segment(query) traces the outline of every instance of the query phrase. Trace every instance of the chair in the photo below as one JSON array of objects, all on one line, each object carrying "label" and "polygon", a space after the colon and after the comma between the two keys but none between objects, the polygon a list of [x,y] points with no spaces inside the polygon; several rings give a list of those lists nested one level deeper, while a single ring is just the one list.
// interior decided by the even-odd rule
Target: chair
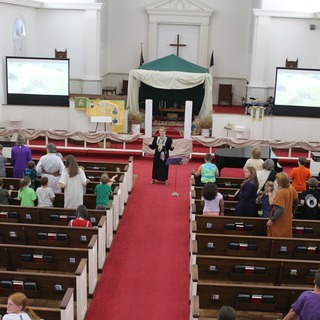
[{"label": "chair", "polygon": [[123,80],[122,91],[121,90],[121,95],[127,95],[128,89],[128,80]]},{"label": "chair", "polygon": [[221,105],[221,101],[223,101],[227,102],[228,105],[232,105],[232,99],[233,95],[232,90],[232,84],[219,84],[219,94],[218,105]]},{"label": "chair", "polygon": [[295,61],[289,61],[287,58],[286,60],[285,67],[288,68],[297,68],[298,66],[298,59]]},{"label": "chair", "polygon": [[67,49],[64,51],[57,51],[55,48],[55,58],[61,59],[66,58],[67,58]]}]

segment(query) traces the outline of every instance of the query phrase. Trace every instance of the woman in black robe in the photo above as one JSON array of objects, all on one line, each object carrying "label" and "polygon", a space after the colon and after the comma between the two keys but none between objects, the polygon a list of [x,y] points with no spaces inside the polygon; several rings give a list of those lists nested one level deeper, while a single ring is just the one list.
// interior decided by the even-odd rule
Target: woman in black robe
[{"label": "woman in black robe", "polygon": [[153,184],[156,180],[164,182],[167,184],[169,167],[166,163],[167,158],[169,158],[169,151],[174,149],[172,145],[172,139],[166,136],[166,130],[162,126],[159,130],[159,136],[154,137],[152,144],[149,145],[150,148],[155,151],[153,162],[152,179],[150,183]]}]

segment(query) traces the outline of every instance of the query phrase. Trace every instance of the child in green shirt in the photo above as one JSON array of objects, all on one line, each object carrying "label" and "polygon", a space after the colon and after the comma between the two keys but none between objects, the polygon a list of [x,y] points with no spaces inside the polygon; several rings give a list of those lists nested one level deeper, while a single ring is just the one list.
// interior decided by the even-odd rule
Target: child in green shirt
[{"label": "child in green shirt", "polygon": [[112,185],[117,175],[113,176],[111,179],[106,175],[103,174],[100,179],[100,184],[99,184],[95,187],[94,192],[96,195],[96,209],[101,210],[105,210],[109,201],[109,197],[112,193],[111,185]]},{"label": "child in green shirt", "polygon": [[31,179],[28,177],[27,177],[20,180],[20,188],[18,192],[18,200],[22,201],[21,202],[20,205],[23,206],[27,206],[31,207],[35,206],[34,202],[37,198],[36,193],[32,188],[30,188],[31,183]]}]

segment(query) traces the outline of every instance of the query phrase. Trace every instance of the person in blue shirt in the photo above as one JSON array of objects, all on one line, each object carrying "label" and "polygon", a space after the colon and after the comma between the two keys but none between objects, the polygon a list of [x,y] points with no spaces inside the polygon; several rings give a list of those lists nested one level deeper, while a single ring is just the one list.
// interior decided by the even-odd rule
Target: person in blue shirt
[{"label": "person in blue shirt", "polygon": [[219,171],[216,165],[212,163],[212,156],[210,153],[206,153],[204,159],[205,163],[199,166],[198,170],[194,173],[196,177],[199,176],[201,176],[201,183],[204,184],[208,182],[216,182],[216,177],[220,176],[219,175]]},{"label": "person in blue shirt", "polygon": [[31,181],[31,183],[30,187],[35,190],[37,189],[36,182],[37,179],[39,175],[36,169],[35,168],[35,162],[33,161],[29,161],[28,163],[28,167],[24,169],[23,174],[23,178],[29,177]]}]

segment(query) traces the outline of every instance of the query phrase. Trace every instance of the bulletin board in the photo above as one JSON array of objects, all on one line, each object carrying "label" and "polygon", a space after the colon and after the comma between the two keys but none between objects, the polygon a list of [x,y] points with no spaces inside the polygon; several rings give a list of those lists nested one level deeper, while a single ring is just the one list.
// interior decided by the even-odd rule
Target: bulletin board
[{"label": "bulletin board", "polygon": [[93,100],[87,99],[86,104],[86,115],[90,117],[94,116],[95,117],[103,116],[104,117],[111,117],[112,132],[121,133],[125,133],[125,100]]}]

